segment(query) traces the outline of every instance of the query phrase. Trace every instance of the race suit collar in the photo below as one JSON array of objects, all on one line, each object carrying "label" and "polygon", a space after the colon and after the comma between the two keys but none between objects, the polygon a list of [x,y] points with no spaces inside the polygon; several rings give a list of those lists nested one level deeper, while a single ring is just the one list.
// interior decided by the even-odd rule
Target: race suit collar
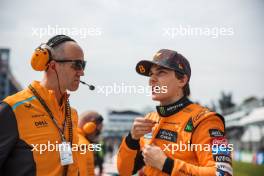
[{"label": "race suit collar", "polygon": [[182,109],[186,107],[187,106],[192,103],[185,95],[183,98],[182,98],[176,102],[172,104],[164,106],[156,106],[157,111],[160,116],[163,117],[167,117],[172,115],[178,112]]}]

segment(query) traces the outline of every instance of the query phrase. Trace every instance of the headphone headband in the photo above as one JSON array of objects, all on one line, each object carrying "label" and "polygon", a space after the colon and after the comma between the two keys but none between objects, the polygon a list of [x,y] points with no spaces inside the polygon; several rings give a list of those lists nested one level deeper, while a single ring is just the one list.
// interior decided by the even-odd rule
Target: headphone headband
[{"label": "headphone headband", "polygon": [[49,39],[47,43],[46,43],[49,47],[53,48],[67,41],[71,41],[76,42],[76,41],[68,36],[64,35],[57,35]]}]

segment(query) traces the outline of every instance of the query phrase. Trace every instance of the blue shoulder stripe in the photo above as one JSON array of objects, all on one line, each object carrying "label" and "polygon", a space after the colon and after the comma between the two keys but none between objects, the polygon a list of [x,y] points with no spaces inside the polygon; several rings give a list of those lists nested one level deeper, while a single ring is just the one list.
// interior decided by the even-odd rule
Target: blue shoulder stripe
[{"label": "blue shoulder stripe", "polygon": [[19,106],[25,103],[33,100],[34,99],[36,99],[36,97],[34,96],[31,97],[26,99],[18,102],[13,105],[12,108],[14,110]]}]

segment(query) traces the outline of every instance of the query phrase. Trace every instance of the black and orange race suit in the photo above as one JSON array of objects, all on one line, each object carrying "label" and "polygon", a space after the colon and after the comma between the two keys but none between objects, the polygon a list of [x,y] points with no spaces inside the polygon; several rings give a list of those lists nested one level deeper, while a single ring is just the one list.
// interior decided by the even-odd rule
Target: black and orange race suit
[{"label": "black and orange race suit", "polygon": [[[153,129],[150,140],[148,134],[138,140],[133,140],[130,134],[123,140],[119,149],[117,161],[118,170],[121,176],[127,176],[132,175],[143,169],[144,175],[151,176],[167,175],[178,176],[228,176],[232,175],[232,166],[231,153],[233,146],[228,144],[224,132],[225,130],[223,117],[197,104],[192,103],[185,97],[173,104],[168,106],[157,106],[157,112],[149,113],[144,117],[158,122]],[[167,157],[163,166],[162,170],[146,165],[143,160],[142,151],[144,145],[151,143],[159,147],[163,150]]]},{"label": "black and orange race suit", "polygon": [[[27,175],[28,176],[61,176],[65,170],[65,166],[61,166],[60,155],[58,149],[58,144],[61,144],[62,140],[57,128],[47,112],[40,103],[34,94],[27,88],[18,93],[8,97],[1,102],[0,107],[0,175],[13,176]],[[65,117],[66,96],[64,101],[60,107],[55,96],[55,92],[42,87],[39,82],[34,81],[31,85],[44,100],[51,111],[59,126],[63,128]],[[77,127],[78,116],[76,111],[71,107],[72,131],[72,143],[78,144]],[[72,155],[73,157],[73,164],[68,165],[67,174],[69,176],[78,176],[78,164],[77,162],[78,152],[73,151]],[[69,128],[65,127],[64,134],[67,141],[69,141]]]}]

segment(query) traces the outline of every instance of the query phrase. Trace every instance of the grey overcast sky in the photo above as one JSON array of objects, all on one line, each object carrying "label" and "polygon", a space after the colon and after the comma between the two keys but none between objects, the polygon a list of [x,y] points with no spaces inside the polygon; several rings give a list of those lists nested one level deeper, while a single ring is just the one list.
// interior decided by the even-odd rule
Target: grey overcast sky
[{"label": "grey overcast sky", "polygon": [[[232,92],[236,103],[240,102],[249,96],[264,97],[263,69],[264,41],[263,31],[264,27],[264,0],[258,0],[200,0],[194,1],[186,0],[182,1],[162,0],[99,0],[95,1],[89,0],[76,0],[72,1],[60,0],[47,0],[43,1],[31,0],[0,0],[0,47],[11,48],[10,64],[13,73],[22,86],[26,87],[32,80],[40,80],[43,74],[33,71],[29,63],[32,52],[41,42],[46,42],[51,36],[55,35],[54,30],[61,30],[65,28],[70,36],[76,39],[83,49],[87,60],[87,66],[83,80],[98,86],[110,86],[114,84],[121,84],[141,86],[148,84],[148,79],[135,73],[135,65],[141,59],[152,59],[155,52],[162,48],[172,49],[181,53],[190,61],[192,69],[191,88],[192,94],[191,98],[204,104],[208,104],[212,101],[216,101],[220,96],[220,91]],[[141,110],[148,106],[155,105],[148,96],[140,94],[104,95],[96,91],[92,92],[86,87],[80,85],[80,90],[71,94],[71,103],[80,113],[86,110],[96,110],[104,114],[107,110],[114,109],[118,110],[127,109]],[[187,34],[186,30],[198,29],[203,32]],[[226,30],[221,34],[219,30]],[[49,30],[49,34],[44,32]]]}]

